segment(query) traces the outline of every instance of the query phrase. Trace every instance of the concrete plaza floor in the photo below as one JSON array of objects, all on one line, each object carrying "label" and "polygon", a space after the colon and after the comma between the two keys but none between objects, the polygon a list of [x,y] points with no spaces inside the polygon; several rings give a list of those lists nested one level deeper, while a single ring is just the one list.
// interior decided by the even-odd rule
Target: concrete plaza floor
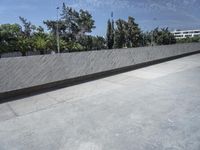
[{"label": "concrete plaza floor", "polygon": [[144,68],[77,85],[45,93],[29,97],[6,103],[0,104],[0,150],[200,150],[200,54],[197,54]]}]

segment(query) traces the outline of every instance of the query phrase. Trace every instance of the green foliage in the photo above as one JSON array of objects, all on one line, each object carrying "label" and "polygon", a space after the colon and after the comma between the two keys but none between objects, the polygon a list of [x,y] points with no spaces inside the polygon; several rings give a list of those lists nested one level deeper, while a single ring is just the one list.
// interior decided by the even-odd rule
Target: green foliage
[{"label": "green foliage", "polygon": [[144,33],[141,33],[140,40],[140,45],[143,46],[147,46],[151,44],[151,34],[148,32]]},{"label": "green foliage", "polygon": [[16,51],[19,48],[17,47],[15,46],[18,45],[18,40],[21,35],[21,30],[22,30],[20,25],[16,24],[2,24],[4,25],[0,25],[0,53]]},{"label": "green foliage", "polygon": [[87,33],[91,33],[93,31],[91,30],[95,28],[94,24],[96,22],[92,19],[92,15],[87,11],[85,11],[81,9],[79,12],[79,17],[77,22],[79,29],[79,33],[83,34]]},{"label": "green foliage", "polygon": [[78,22],[79,18],[79,14],[75,9],[74,11],[71,7],[67,7],[64,2],[63,5],[61,17],[61,22],[63,22],[63,23],[66,28],[64,34],[69,36],[72,37],[76,35],[76,33],[77,35],[79,31]]},{"label": "green foliage", "polygon": [[50,39],[49,39],[47,34],[43,33],[44,34],[36,34],[33,38],[34,46],[36,50],[40,51],[40,54],[44,54],[46,50],[47,50],[49,45]]},{"label": "green foliage", "polygon": [[[57,36],[56,35],[57,21],[49,20],[45,21],[42,22],[47,26],[48,31],[49,29],[50,31],[50,32],[53,36]],[[58,21],[58,27],[59,31],[58,29],[59,35],[63,35],[65,33],[66,27],[65,25],[62,21]]]},{"label": "green foliage", "polygon": [[28,22],[27,19],[23,18],[24,17],[19,17],[19,18],[23,25],[23,31],[22,32],[24,35],[25,36],[28,38],[31,36],[32,30],[36,29],[34,28],[36,27],[32,25],[31,22]]},{"label": "green foliage", "polygon": [[125,21],[121,19],[120,19],[116,21],[116,27],[114,37],[114,44],[115,48],[132,47],[136,47],[140,46],[141,38],[141,32],[139,27],[138,24],[135,23],[135,19],[133,17],[129,17],[128,20],[129,21]]},{"label": "green foliage", "polygon": [[[61,20],[60,18],[57,23],[57,21],[50,20],[44,21],[44,23],[47,27],[53,37],[56,37],[57,24],[58,22],[58,30],[60,38],[60,41],[61,51],[75,51],[79,49],[80,50],[91,50],[93,47],[93,41],[92,36],[86,36],[85,34],[90,32],[95,28],[94,24],[94,20],[92,19],[92,15],[87,11],[82,10],[82,9],[78,11],[75,10],[70,7],[67,7],[63,2],[62,12],[60,16]],[[56,38],[51,38],[52,43],[56,43]],[[55,47],[54,49],[56,49],[57,48],[53,44],[52,47]]]},{"label": "green foliage", "polygon": [[191,43],[200,42],[200,36],[196,36],[191,38],[187,37],[189,38],[177,39],[177,43]]},{"label": "green foliage", "polygon": [[[71,40],[75,42],[81,36],[86,34],[84,33],[89,33],[95,28],[94,23],[95,22],[92,18],[92,15],[87,11],[82,10],[82,9],[78,11],[75,10],[70,7],[67,7],[63,2],[62,12],[60,17],[62,18],[58,21],[58,22],[59,35],[64,39],[67,41],[69,41]],[[57,21],[49,20],[45,21],[44,22],[44,23],[54,36],[55,34],[56,36],[57,22]]]},{"label": "green foliage", "polygon": [[124,21],[120,19],[116,21],[115,38],[114,36],[114,47],[117,48],[122,48],[123,47],[126,40],[125,39],[124,25]]},{"label": "green foliage", "polygon": [[[47,50],[49,51],[53,51],[57,52],[57,48],[56,37],[50,34],[49,36],[48,34],[47,41],[48,39],[47,46]],[[68,42],[62,39],[59,40],[60,47],[60,51],[63,52],[68,51],[68,50],[70,46],[70,42]]]},{"label": "green foliage", "polygon": [[84,50],[92,50],[93,43],[92,36],[86,35],[84,35],[80,37],[78,41],[78,43],[80,43],[83,47]]},{"label": "green foliage", "polygon": [[153,42],[158,45],[162,45],[175,44],[176,42],[176,40],[173,34],[169,32],[168,28],[160,28],[162,29],[157,28],[155,29],[151,32],[151,36],[153,36]]},{"label": "green foliage", "polygon": [[126,40],[127,38],[126,43],[127,41],[126,46],[127,47],[138,47],[140,44],[141,32],[139,27],[138,24],[135,23],[135,19],[133,17],[129,17],[128,20],[126,27],[126,32],[125,30],[126,34]]},{"label": "green foliage", "polygon": [[72,43],[71,51],[83,51],[84,50],[83,46],[79,43]]},{"label": "green foliage", "polygon": [[79,42],[82,46],[83,50],[97,50],[106,48],[105,43],[106,45],[106,42],[104,38],[99,36],[95,37],[96,36],[84,35],[80,37],[78,41],[78,44]]},{"label": "green foliage", "polygon": [[95,37],[93,37],[93,45],[92,49],[95,50],[106,49],[106,41],[103,37],[97,36]]},{"label": "green foliage", "polygon": [[24,36],[20,36],[19,38],[18,36],[18,41],[16,45],[16,46],[19,52],[20,51],[22,54],[22,56],[25,56],[27,51],[32,51],[32,46],[33,42],[32,39],[28,38],[27,38]]}]

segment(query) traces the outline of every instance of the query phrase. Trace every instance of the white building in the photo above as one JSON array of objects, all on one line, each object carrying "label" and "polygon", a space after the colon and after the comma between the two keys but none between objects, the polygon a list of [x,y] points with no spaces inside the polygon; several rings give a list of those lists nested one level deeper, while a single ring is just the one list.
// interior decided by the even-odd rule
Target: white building
[{"label": "white building", "polygon": [[174,33],[174,35],[176,39],[181,39],[189,37],[188,38],[199,36],[197,37],[200,37],[200,30],[176,30],[171,32],[173,35]]}]

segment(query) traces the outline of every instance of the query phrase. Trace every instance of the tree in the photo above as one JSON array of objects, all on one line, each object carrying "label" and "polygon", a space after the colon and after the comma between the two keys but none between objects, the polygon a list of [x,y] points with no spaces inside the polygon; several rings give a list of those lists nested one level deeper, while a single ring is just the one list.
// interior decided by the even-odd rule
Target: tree
[{"label": "tree", "polygon": [[92,49],[96,50],[105,49],[106,47],[106,41],[103,37],[99,36],[94,37],[93,35],[93,45]]},{"label": "tree", "polygon": [[143,46],[147,46],[151,44],[151,34],[148,32],[142,32],[140,36],[140,45]]},{"label": "tree", "polygon": [[75,10],[70,7],[67,7],[64,2],[63,5],[61,17],[62,22],[64,23],[66,28],[65,32],[65,36],[68,36],[75,40],[79,38],[83,35],[85,35],[85,33],[89,33],[95,28],[94,23],[95,22],[92,18],[92,15],[87,11],[82,10],[82,9],[78,11]]},{"label": "tree", "polygon": [[[57,25],[57,21],[47,20],[48,21],[43,21],[43,23],[48,27],[46,28],[51,31],[49,32],[54,36],[56,36]],[[63,23],[60,19],[58,22],[58,29],[59,35],[63,36],[64,32],[65,34],[66,27],[64,23],[64,21]]]},{"label": "tree", "polygon": [[30,23],[32,22],[26,21],[28,20],[20,16],[19,18],[22,23],[23,27],[23,29],[22,33],[28,38],[30,38],[32,31],[33,30],[35,29],[35,26]]},{"label": "tree", "polygon": [[74,11],[71,7],[67,7],[64,2],[63,4],[61,16],[61,19],[64,24],[66,28],[65,33],[65,35],[70,36],[76,36],[74,35],[78,34],[79,31],[78,26],[79,14],[75,9]]},{"label": "tree", "polygon": [[79,43],[83,46],[84,50],[92,50],[93,46],[93,43],[92,36],[88,35],[84,35],[79,38],[78,43]]},{"label": "tree", "polygon": [[[82,10],[82,9],[78,11],[75,10],[70,7],[67,7],[63,2],[62,12],[60,16],[60,20],[58,22],[58,27],[60,38],[60,42],[61,40],[63,44],[65,42],[64,46],[65,45],[69,45],[67,47],[71,49],[73,47],[75,47],[76,50],[79,46],[79,48],[83,49],[83,47],[87,50],[91,50],[92,46],[92,37],[90,36],[86,36],[86,33],[90,33],[95,27],[94,24],[94,20],[92,19],[92,15],[87,11]],[[49,31],[50,29],[51,35],[55,38],[50,38],[53,40],[54,39],[56,42],[56,39],[57,21],[49,20],[43,22],[47,27]],[[75,46],[70,46],[72,45],[77,45]]]},{"label": "tree", "polygon": [[113,20],[111,24],[110,18],[107,23],[107,28],[106,41],[107,47],[108,49],[112,49],[114,44],[114,24]]},{"label": "tree", "polygon": [[[45,33],[46,36],[44,37],[46,40],[46,45],[45,43],[46,46],[46,50],[45,48],[44,52],[49,51],[53,51],[57,50],[57,48],[56,37],[51,34],[47,34]],[[60,52],[65,52],[63,51],[68,50],[68,48],[70,44],[69,43],[71,42],[67,42],[61,38],[59,41],[60,47]]]},{"label": "tree", "polygon": [[48,46],[48,45],[50,41],[47,34],[40,32],[37,34],[35,34],[34,38],[33,36],[34,45],[35,49],[39,51],[41,53],[39,54],[44,54],[45,52],[46,50],[47,52]]},{"label": "tree", "polygon": [[11,52],[18,50],[17,43],[18,43],[18,39],[21,35],[22,28],[21,27],[19,24],[2,24],[4,25],[0,25],[0,53]]},{"label": "tree", "polygon": [[140,44],[141,34],[140,27],[139,29],[138,24],[135,23],[135,19],[132,17],[128,17],[127,28],[128,28],[126,34],[127,34],[127,38],[126,42],[127,40],[127,45],[125,46],[130,47],[138,47]]},{"label": "tree", "polygon": [[173,34],[169,32],[168,28],[164,28],[158,29],[160,28],[155,28],[151,33],[152,39],[154,43],[158,45],[162,45],[175,44],[176,42],[176,40]]},{"label": "tree", "polygon": [[18,49],[22,54],[22,56],[26,56],[26,52],[29,51],[33,50],[33,48],[32,43],[33,45],[32,39],[27,38],[24,36],[19,36],[18,39],[18,41],[16,45]]},{"label": "tree", "polygon": [[96,22],[92,19],[92,15],[87,11],[85,11],[81,9],[79,12],[78,27],[79,25],[79,34],[82,35],[86,33],[90,33],[93,31],[91,30],[95,28],[94,23]]},{"label": "tree", "polygon": [[26,19],[22,17],[19,17],[20,21],[22,22],[23,28],[21,32],[21,34],[19,38],[18,39],[18,43],[19,51],[23,54],[21,55],[25,56],[27,51],[33,51],[35,46],[34,47],[34,43],[33,36],[35,31],[37,27],[34,25],[32,25],[32,23]]},{"label": "tree", "polygon": [[121,19],[117,20],[116,23],[115,35],[114,40],[114,47],[117,48],[122,48],[125,46],[126,40],[126,36],[125,38],[126,33],[123,31],[125,31],[124,28],[125,21]]},{"label": "tree", "polygon": [[135,19],[133,17],[129,17],[128,20],[129,21],[125,21],[121,19],[120,19],[116,21],[115,38],[114,42],[115,48],[130,47],[137,47],[141,45],[141,41],[142,37],[140,29],[138,26],[139,25],[135,23]]}]

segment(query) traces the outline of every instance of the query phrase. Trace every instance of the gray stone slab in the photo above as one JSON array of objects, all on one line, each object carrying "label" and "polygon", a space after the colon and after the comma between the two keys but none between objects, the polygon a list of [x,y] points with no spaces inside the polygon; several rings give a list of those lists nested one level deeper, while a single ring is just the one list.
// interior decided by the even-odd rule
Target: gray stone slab
[{"label": "gray stone slab", "polygon": [[101,73],[103,72],[130,66],[134,65],[162,59],[176,56],[193,52],[196,52],[200,50],[200,43],[193,43],[191,44],[180,44],[163,46],[147,47],[142,48],[122,49],[109,50],[95,51],[75,53],[59,54],[52,55],[34,56],[23,57],[13,58],[4,58],[0,59],[0,94],[11,91],[16,90],[38,86],[50,83],[84,76],[89,75],[96,73]]}]

